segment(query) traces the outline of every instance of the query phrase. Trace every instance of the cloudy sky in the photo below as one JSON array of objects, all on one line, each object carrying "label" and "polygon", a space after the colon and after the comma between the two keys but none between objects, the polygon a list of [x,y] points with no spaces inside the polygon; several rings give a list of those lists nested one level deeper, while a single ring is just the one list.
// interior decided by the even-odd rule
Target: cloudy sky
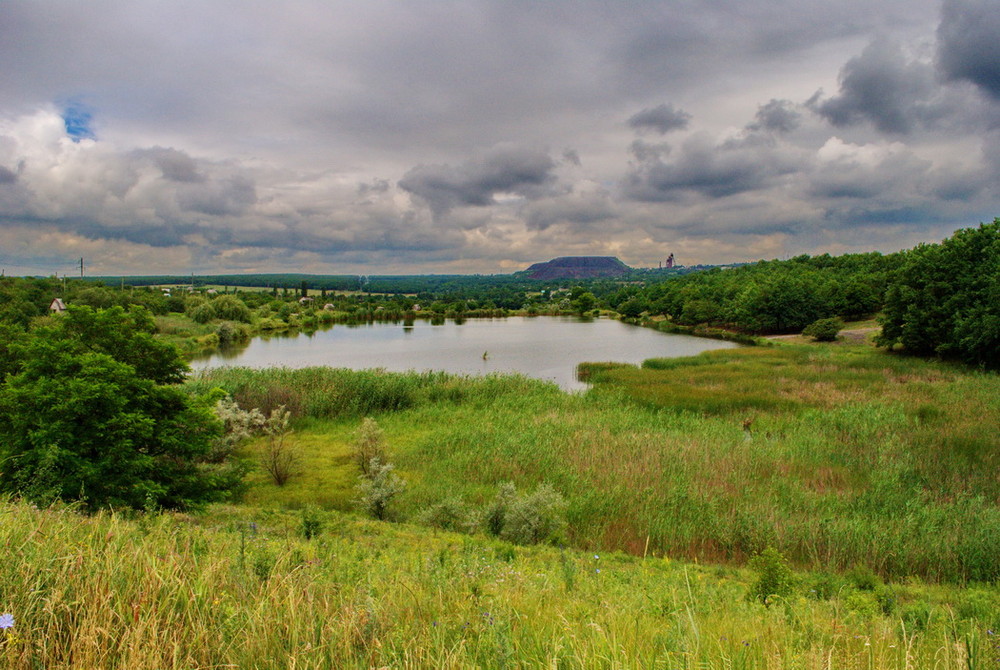
[{"label": "cloudy sky", "polygon": [[682,264],[718,263],[811,254],[906,248],[1000,216],[1000,0],[593,0],[327,0],[276,2],[272,0],[1,0],[0,5],[0,265],[7,274],[72,274],[83,256],[90,274],[261,272],[364,273],[506,273],[560,255],[614,255],[633,266],[654,267],[672,252]]}]

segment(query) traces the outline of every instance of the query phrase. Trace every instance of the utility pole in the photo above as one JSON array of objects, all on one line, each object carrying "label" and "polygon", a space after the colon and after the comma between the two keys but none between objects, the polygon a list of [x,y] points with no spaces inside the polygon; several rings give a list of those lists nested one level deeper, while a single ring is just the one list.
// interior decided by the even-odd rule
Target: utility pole
[{"label": "utility pole", "polygon": [[82,256],[80,259],[80,275],[81,279],[84,278],[84,259]]}]

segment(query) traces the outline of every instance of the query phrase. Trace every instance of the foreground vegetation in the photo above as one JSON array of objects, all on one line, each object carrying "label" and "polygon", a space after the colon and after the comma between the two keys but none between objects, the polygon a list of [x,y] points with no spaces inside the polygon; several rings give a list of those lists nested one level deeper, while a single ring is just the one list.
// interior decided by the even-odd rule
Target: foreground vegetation
[{"label": "foreground vegetation", "polygon": [[315,515],[311,541],[302,533],[305,515],[240,508],[217,508],[209,515],[148,514],[134,520],[104,512],[84,518],[70,509],[35,509],[25,504],[1,503],[0,538],[9,558],[0,563],[0,607],[15,618],[12,626],[0,631],[0,663],[6,668],[340,668],[655,668],[990,668],[1000,654],[994,632],[1000,610],[996,592],[908,584],[884,586],[863,575],[841,578],[805,574],[791,580],[785,596],[766,605],[753,595],[766,572],[700,566],[657,558],[515,546],[502,542],[323,514]]}]

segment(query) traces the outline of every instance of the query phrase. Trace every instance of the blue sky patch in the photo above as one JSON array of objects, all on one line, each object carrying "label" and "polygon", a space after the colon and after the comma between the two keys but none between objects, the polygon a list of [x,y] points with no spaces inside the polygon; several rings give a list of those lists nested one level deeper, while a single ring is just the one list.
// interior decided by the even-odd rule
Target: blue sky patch
[{"label": "blue sky patch", "polygon": [[97,139],[91,127],[92,121],[92,115],[90,109],[84,104],[78,101],[71,101],[66,104],[62,114],[67,134],[76,142],[85,139]]}]

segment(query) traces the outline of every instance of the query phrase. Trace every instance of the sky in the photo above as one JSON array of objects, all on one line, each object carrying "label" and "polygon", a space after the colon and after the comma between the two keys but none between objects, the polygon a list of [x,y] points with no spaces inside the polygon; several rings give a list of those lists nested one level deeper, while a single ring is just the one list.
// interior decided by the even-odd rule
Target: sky
[{"label": "sky", "polygon": [[0,267],[7,275],[77,275],[82,257],[89,275],[273,272],[332,274],[505,274],[557,256],[614,255],[633,267],[656,267],[671,254],[685,265],[909,248],[1000,217],[1000,0],[594,0],[171,0],[1,0],[0,5]]}]

